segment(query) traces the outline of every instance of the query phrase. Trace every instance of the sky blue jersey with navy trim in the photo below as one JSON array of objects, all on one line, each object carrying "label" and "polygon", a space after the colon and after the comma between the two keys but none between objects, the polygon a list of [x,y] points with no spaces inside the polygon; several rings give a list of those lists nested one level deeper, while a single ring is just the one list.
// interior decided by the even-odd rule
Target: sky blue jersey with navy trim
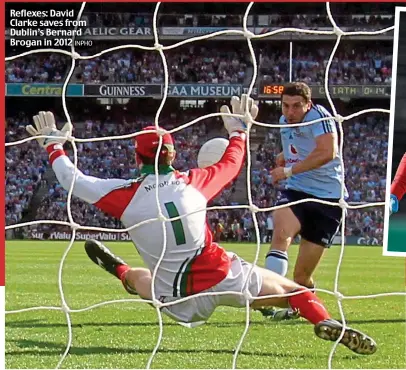
[{"label": "sky blue jersey with navy trim", "polygon": [[[313,105],[305,116],[303,122],[307,122],[326,117],[327,119],[307,126],[289,128],[287,121],[282,114],[279,123],[288,125],[281,129],[281,137],[284,156],[287,168],[294,165],[294,164],[303,160],[316,148],[316,138],[321,135],[328,133],[337,133],[336,123],[333,118],[328,119],[331,115],[322,105]],[[286,182],[286,188],[300,191],[322,198],[341,198],[342,170],[340,160],[340,154],[338,153],[333,160],[322,166],[316,169],[301,173],[292,175]],[[345,188],[345,197],[349,196]]]}]

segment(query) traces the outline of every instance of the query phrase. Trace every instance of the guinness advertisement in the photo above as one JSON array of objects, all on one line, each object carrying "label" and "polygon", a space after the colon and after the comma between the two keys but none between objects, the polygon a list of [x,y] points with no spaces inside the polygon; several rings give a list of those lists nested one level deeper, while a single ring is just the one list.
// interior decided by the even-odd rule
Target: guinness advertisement
[{"label": "guinness advertisement", "polygon": [[104,84],[96,85],[94,84],[84,85],[84,96],[103,97],[125,97],[129,98],[134,97],[142,97],[161,96],[161,84]]},{"label": "guinness advertisement", "polygon": [[[120,97],[124,98],[139,97],[162,97],[164,85],[158,84],[101,84],[99,85],[93,84],[84,85],[84,96],[101,97]],[[221,97],[230,97],[234,95],[240,96],[240,95],[248,90],[239,84],[234,85],[230,84],[169,84],[168,95],[170,97],[192,97],[201,98],[208,97],[212,98]],[[252,93],[255,97],[257,94],[257,90],[255,87]]]}]

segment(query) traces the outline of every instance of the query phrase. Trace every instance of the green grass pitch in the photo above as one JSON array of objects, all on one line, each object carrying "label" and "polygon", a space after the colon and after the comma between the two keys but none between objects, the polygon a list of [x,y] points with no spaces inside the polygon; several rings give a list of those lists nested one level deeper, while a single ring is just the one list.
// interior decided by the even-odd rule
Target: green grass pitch
[{"label": "green grass pitch", "polygon": [[[149,306],[141,303],[119,303],[72,315],[73,341],[69,355],[63,364],[62,368],[144,368],[157,341],[158,331],[156,311]],[[245,310],[220,307],[206,325],[193,329],[187,329],[164,317],[163,341],[153,363],[152,368],[231,368],[233,352],[244,329]],[[326,368],[332,343],[323,341],[314,336],[312,326],[303,320],[276,323],[265,319],[257,312],[252,312],[250,328],[237,361],[237,368]],[[333,360],[333,368],[406,368],[406,351],[405,296],[360,300],[343,300],[343,307],[349,324],[371,335],[378,343],[378,352],[372,356],[358,356],[340,345]],[[6,310],[12,310],[35,306],[61,306],[57,282],[59,263],[68,242],[13,241],[6,243]],[[6,368],[54,368],[66,347],[67,327],[65,316],[61,311],[40,311],[6,315]],[[401,258],[383,257],[381,247],[348,246],[345,251],[339,282],[339,290],[345,295],[361,295],[377,293],[405,291],[405,260]],[[74,310],[108,300],[131,298],[122,288],[118,281],[92,263],[85,254],[82,242],[74,245],[67,258],[63,273],[63,286],[67,303]],[[325,256],[317,271],[316,280],[319,288],[333,290],[340,247],[335,245]],[[141,265],[140,259],[130,243],[105,243],[116,253],[134,265]],[[234,251],[249,261],[254,260],[255,244],[225,244],[226,249]],[[337,301],[333,296],[319,293],[333,315],[339,319]],[[290,248],[290,274],[297,252],[297,246]],[[258,263],[262,265],[267,246],[263,245]]]}]

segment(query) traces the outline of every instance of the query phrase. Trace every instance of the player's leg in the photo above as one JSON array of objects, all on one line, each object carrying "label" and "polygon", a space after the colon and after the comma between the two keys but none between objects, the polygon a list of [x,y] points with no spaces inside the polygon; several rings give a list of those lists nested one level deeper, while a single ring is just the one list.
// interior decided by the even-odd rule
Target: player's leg
[{"label": "player's leg", "polygon": [[[312,298],[315,297],[313,293],[295,282],[271,271],[258,267],[256,267],[262,278],[262,284],[261,289],[258,295],[259,297],[271,295],[281,295],[301,290],[306,291],[305,293],[290,297],[273,297],[256,300],[252,305],[252,308],[275,306],[282,308],[292,307],[295,312],[300,310],[300,303],[295,303],[296,299],[304,296]],[[326,319],[331,318],[321,302],[320,303],[316,296],[315,302],[316,302],[315,311],[317,315],[315,318],[304,317],[314,323]],[[310,310],[302,310],[300,311],[305,312]]]},{"label": "player's leg", "polygon": [[[226,278],[210,290],[214,292],[221,292],[230,291],[241,292],[247,289],[254,298],[269,296],[269,298],[255,299],[251,300],[251,307],[255,309],[264,305],[284,307],[290,306],[302,316],[314,325],[314,330],[317,336],[325,340],[335,341],[341,333],[342,326],[338,321],[333,320],[322,302],[313,292],[282,276],[266,269],[255,266],[252,270],[252,265],[248,263],[233,253],[228,253],[231,259],[231,268]],[[372,339],[360,332],[347,327],[341,342],[343,344],[353,351],[360,354],[373,354],[376,350],[376,344]],[[226,295],[208,296],[213,306],[224,305],[238,307],[242,308],[246,306],[246,299],[240,295],[232,295]],[[293,293],[298,293],[288,297],[273,297],[271,296]]]},{"label": "player's leg", "polygon": [[129,291],[128,287],[129,288],[135,290],[140,297],[144,299],[152,300],[152,288],[151,290],[152,282],[152,275],[149,269],[143,268],[130,268],[121,276],[121,280],[123,284],[127,291]]},{"label": "player's leg", "polygon": [[326,249],[330,248],[334,238],[337,234],[341,225],[342,211],[340,207],[327,205],[319,203],[312,203],[308,205],[310,217],[303,223],[301,233],[302,239],[299,247],[299,251],[296,262],[294,272],[294,281],[301,285],[305,286],[309,288],[314,288],[315,284],[313,280],[313,274],[317,267]]},{"label": "player's leg", "polygon": [[[304,210],[304,204],[299,204],[294,206],[282,208],[274,211],[273,216],[274,226],[270,249],[266,256],[265,263],[265,267],[269,270],[275,272],[281,276],[285,276],[288,270],[288,256],[287,251],[292,242],[301,229],[302,220],[305,215]],[[278,310],[271,308],[260,308],[259,311],[266,317],[271,317],[277,320],[295,318],[298,316],[291,310]],[[276,205],[287,204],[301,199],[301,194],[295,191],[287,190],[282,193],[282,198]]]},{"label": "player's leg", "polygon": [[[141,268],[132,268],[128,265],[120,258],[116,256],[105,246],[101,242],[94,240],[87,240],[85,244],[85,250],[91,260],[99,266],[110,273],[121,281],[124,287],[128,293],[139,295],[142,299],[152,300],[152,275],[149,269]],[[190,328],[202,325],[215,309],[215,305],[209,304],[202,304],[203,307],[196,309],[197,304],[194,302],[198,298],[192,298],[192,300],[187,301],[161,308],[162,312],[180,324]],[[209,297],[204,297],[199,300],[199,303],[205,303]],[[169,297],[168,301],[179,299]]]},{"label": "player's leg", "polygon": [[[268,270],[256,267],[257,271],[262,275],[262,285],[258,296],[279,295],[302,291],[301,293],[288,297],[272,297],[254,301],[250,306],[255,309],[262,306],[292,307],[292,309],[296,311],[304,318],[314,325],[315,334],[322,339],[332,341],[336,341],[341,333],[343,327],[341,323],[331,318],[329,313],[322,302],[314,293],[292,281]],[[343,344],[356,353],[361,354],[373,354],[377,348],[375,341],[371,338],[359,331],[347,327],[341,342]]]},{"label": "player's leg", "polygon": [[[266,268],[279,274],[285,276],[288,269],[288,256],[287,251],[295,237],[301,231],[302,218],[304,217],[303,208],[301,204],[293,206],[279,209],[274,211],[272,216],[274,224],[273,234],[269,251],[266,256],[265,263]],[[282,198],[277,203],[277,205],[284,205],[301,199],[301,193],[291,190],[282,191]]]},{"label": "player's leg", "polygon": [[287,251],[294,238],[299,232],[301,228],[300,221],[290,207],[280,209],[273,211],[274,229],[270,249],[266,256],[265,264],[266,268],[279,274],[285,276],[288,269],[288,258]]},{"label": "player's leg", "polygon": [[[302,238],[299,248],[299,251],[295,265],[294,274],[294,281],[300,285],[310,289],[315,288],[315,285],[312,276],[325,250],[325,247],[316,244],[308,241]],[[267,316],[271,316],[273,320],[279,321],[282,320],[297,319],[298,315],[291,308],[278,310],[274,309],[272,315],[264,315]]]},{"label": "player's leg", "polygon": [[310,289],[316,287],[312,276],[322,257],[326,248],[325,247],[302,238],[300,243],[299,250],[295,265],[293,278],[295,282]]},{"label": "player's leg", "polygon": [[[294,238],[302,228],[299,220],[292,209],[288,207],[280,209],[275,210],[273,214],[274,226],[273,235],[271,241],[271,247],[266,256],[265,263],[265,267],[269,270],[274,272],[282,276],[286,276],[288,269],[288,256],[287,251]],[[264,317],[271,317],[277,320],[296,318],[297,316],[292,310],[278,310],[271,307],[263,307],[258,309]]]},{"label": "player's leg", "polygon": [[[324,253],[325,249],[330,247],[334,238],[338,231],[341,222],[342,212],[341,208],[314,202],[308,202],[295,206],[301,208],[306,217],[301,220],[301,230],[300,232],[302,237],[299,249],[299,252],[295,266],[294,273],[294,281],[310,289],[314,288],[315,284],[312,276]],[[275,320],[282,320],[296,318],[291,309],[285,310],[276,310],[271,317]]]},{"label": "player's leg", "polygon": [[105,246],[101,242],[90,239],[85,242],[85,250],[91,260],[96,264],[120,280],[128,293],[138,295],[145,299],[152,299],[151,288],[151,279],[152,281],[151,273],[148,269],[142,268],[132,268],[128,265],[120,258],[116,256]]}]

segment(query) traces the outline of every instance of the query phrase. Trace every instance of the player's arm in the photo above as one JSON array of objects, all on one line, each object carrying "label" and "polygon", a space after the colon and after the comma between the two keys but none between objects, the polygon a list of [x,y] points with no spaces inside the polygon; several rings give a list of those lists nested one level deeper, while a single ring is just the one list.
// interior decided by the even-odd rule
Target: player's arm
[{"label": "player's arm", "polygon": [[57,148],[55,144],[47,148],[51,165],[59,182],[65,190],[69,191],[72,183],[74,180],[73,192],[72,194],[86,202],[94,205],[98,208],[114,217],[119,219],[133,196],[139,184],[135,183],[131,183],[126,180],[120,179],[103,179],[91,176],[85,175],[78,169],[75,171],[74,165],[65,153],[61,148]]},{"label": "player's arm", "polygon": [[406,152],[402,158],[396,171],[394,179],[391,185],[390,208],[390,214],[398,211],[399,202],[403,197],[406,192]]},{"label": "player's arm", "polygon": [[[245,158],[246,150],[246,133],[247,125],[243,120],[232,117],[222,116],[225,127],[229,134],[230,142],[223,156],[219,162],[203,169],[192,169],[189,175],[190,183],[200,191],[204,195],[207,200],[214,198],[219,192],[237,177],[241,170]],[[238,114],[244,114],[248,98],[248,109],[253,119],[255,119],[258,113],[258,108],[254,103],[253,99],[247,97],[247,95],[243,94],[241,100],[237,97],[232,97],[231,104],[233,113]],[[221,113],[230,113],[228,106],[221,106]]]},{"label": "player's arm", "polygon": [[337,134],[333,132],[334,133],[325,133],[320,135],[315,138],[316,146],[313,150],[304,160],[299,162],[292,166],[292,175],[293,175],[319,168],[334,159],[337,154],[338,150],[337,139]]},{"label": "player's arm", "polygon": [[246,152],[246,133],[236,131],[230,135],[230,142],[223,156],[219,162],[211,166],[201,169],[197,168],[190,170],[189,175],[190,183],[202,193],[208,201],[218,195],[218,193],[238,176],[242,168]]},{"label": "player's arm", "polygon": [[123,207],[127,205],[130,199],[126,202],[130,195],[129,191],[123,192],[121,188],[128,182],[126,180],[118,179],[102,179],[85,175],[78,169],[76,171],[74,165],[66,155],[63,149],[63,145],[71,132],[72,127],[67,123],[62,130],[57,130],[52,112],[40,112],[34,119],[36,129],[32,126],[27,126],[27,130],[32,136],[43,135],[54,136],[51,138],[37,139],[40,145],[48,152],[50,162],[58,180],[64,189],[68,192],[74,180],[73,194],[88,203],[96,206],[105,212],[115,217],[119,218],[124,210]]},{"label": "player's arm", "polygon": [[285,160],[284,153],[282,152],[278,154],[277,153],[276,160],[276,165],[279,167],[284,167],[286,163]]}]

